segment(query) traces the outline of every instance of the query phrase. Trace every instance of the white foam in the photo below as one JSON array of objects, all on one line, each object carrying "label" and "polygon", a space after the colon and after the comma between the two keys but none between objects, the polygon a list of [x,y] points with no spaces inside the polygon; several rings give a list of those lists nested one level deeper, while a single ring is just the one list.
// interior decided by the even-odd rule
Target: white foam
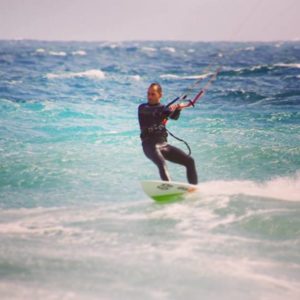
[{"label": "white foam", "polygon": [[22,80],[10,80],[12,81],[8,81],[8,84],[12,85],[16,85],[17,84],[22,83]]},{"label": "white foam", "polygon": [[269,67],[266,65],[256,65],[258,66],[254,66],[249,69],[252,71],[259,70],[265,67]]},{"label": "white foam", "polygon": [[141,76],[139,75],[133,75],[129,77],[134,81],[140,81],[141,80]]},{"label": "white foam", "polygon": [[143,47],[142,46],[141,51],[148,52],[155,52],[158,50],[156,48],[150,47]]},{"label": "white foam", "polygon": [[114,49],[120,47],[120,45],[116,44],[109,44],[108,46],[109,48]]},{"label": "white foam", "polygon": [[300,68],[300,63],[277,63],[279,64],[275,64],[275,66],[279,67],[290,68]]},{"label": "white foam", "polygon": [[201,192],[201,194],[208,195],[234,195],[241,194],[253,196],[257,196],[276,199],[292,201],[300,201],[300,171],[295,176],[291,177],[280,177],[261,183],[250,181],[241,181],[237,180],[231,181],[212,181],[204,183],[199,184],[199,189]]},{"label": "white foam", "polygon": [[20,222],[3,224],[2,225],[0,229],[0,234],[21,235],[27,234],[40,235],[52,236],[59,235],[72,236],[77,235],[81,233],[81,230],[76,228],[69,228],[62,225],[55,224],[51,224],[34,223],[31,224],[27,219],[24,223]]},{"label": "white foam", "polygon": [[246,51],[255,51],[256,48],[253,46],[249,46],[251,47],[247,47],[243,50]]},{"label": "white foam", "polygon": [[159,76],[161,77],[159,78],[166,79],[180,79],[180,76],[172,74],[163,74]]},{"label": "white foam", "polygon": [[49,54],[55,56],[66,56],[67,55],[66,52],[62,51],[49,51]]},{"label": "white foam", "polygon": [[266,68],[270,68],[273,66],[265,65],[255,65],[255,66],[243,68],[239,68],[231,69],[233,71],[238,72],[249,71],[247,70],[254,71],[259,70],[265,67]]},{"label": "white foam", "polygon": [[201,74],[197,75],[181,76],[173,74],[163,74],[159,76],[161,77],[159,78],[165,79],[178,80],[195,79],[204,79],[211,74]]},{"label": "white foam", "polygon": [[45,76],[49,79],[66,78],[71,78],[82,77],[86,78],[100,80],[98,79],[103,79],[105,78],[105,74],[103,71],[96,69],[92,69],[90,70],[89,70],[81,72],[72,72],[56,74],[54,73],[49,73]]},{"label": "white foam", "polygon": [[250,71],[254,71],[259,70],[263,68],[273,69],[274,67],[289,68],[300,68],[300,63],[276,63],[278,64],[270,65],[256,65],[249,68],[238,68],[234,69],[234,71],[239,72],[250,70]]},{"label": "white foam", "polygon": [[165,52],[174,53],[176,52],[176,49],[172,47],[164,47],[160,48],[160,50]]},{"label": "white foam", "polygon": [[73,55],[85,56],[87,54],[86,51],[82,50],[76,50],[78,51],[73,51],[72,54]]},{"label": "white foam", "polygon": [[39,53],[44,53],[45,51],[45,49],[41,48],[36,49],[36,52]]},{"label": "white foam", "polygon": [[286,75],[282,78],[285,79],[296,79],[294,78],[299,79],[300,77],[300,75]]}]

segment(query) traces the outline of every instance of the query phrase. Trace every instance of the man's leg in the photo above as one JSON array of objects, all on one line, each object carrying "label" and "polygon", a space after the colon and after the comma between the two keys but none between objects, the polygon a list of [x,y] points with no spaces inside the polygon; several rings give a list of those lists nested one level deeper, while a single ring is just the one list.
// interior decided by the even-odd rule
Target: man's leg
[{"label": "man's leg", "polygon": [[144,143],[143,146],[143,150],[145,155],[156,164],[159,170],[160,176],[162,180],[166,181],[170,181],[171,179],[169,174],[167,168],[165,160],[158,147],[157,148],[155,144],[148,144]]},{"label": "man's leg", "polygon": [[184,152],[178,148],[168,144],[160,149],[162,154],[164,158],[172,162],[185,166],[187,171],[187,178],[189,183],[192,184],[197,184],[198,182],[197,174],[194,159],[190,156],[189,156]]}]

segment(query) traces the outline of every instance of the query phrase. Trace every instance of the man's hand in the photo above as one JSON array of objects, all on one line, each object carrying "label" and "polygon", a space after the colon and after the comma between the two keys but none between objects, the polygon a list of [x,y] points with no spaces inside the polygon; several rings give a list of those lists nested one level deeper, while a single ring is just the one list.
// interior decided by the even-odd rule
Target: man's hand
[{"label": "man's hand", "polygon": [[175,111],[176,109],[180,110],[181,109],[181,105],[179,104],[173,104],[168,107],[171,112]]}]

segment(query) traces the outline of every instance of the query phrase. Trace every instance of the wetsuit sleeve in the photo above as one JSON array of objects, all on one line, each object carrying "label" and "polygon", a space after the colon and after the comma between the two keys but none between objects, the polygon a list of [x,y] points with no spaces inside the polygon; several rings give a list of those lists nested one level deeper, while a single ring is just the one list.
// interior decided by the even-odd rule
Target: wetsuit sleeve
[{"label": "wetsuit sleeve", "polygon": [[143,127],[145,127],[145,118],[142,117],[144,117],[143,114],[143,110],[144,106],[143,104],[139,105],[138,110],[138,116],[139,124],[142,131]]},{"label": "wetsuit sleeve", "polygon": [[141,121],[142,123],[141,114],[141,105],[139,105],[138,110],[138,117],[140,128],[141,126]]}]

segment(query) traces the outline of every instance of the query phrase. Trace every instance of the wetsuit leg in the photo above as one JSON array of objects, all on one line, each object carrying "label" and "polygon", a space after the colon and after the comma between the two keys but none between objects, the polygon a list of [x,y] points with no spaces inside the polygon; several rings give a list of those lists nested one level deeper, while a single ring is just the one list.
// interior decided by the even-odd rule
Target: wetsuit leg
[{"label": "wetsuit leg", "polygon": [[159,147],[155,144],[147,143],[143,143],[143,150],[145,155],[156,164],[159,170],[160,176],[162,180],[166,181],[170,181],[171,179],[167,169],[166,163],[164,158],[161,152]]},{"label": "wetsuit leg", "polygon": [[192,184],[197,184],[198,182],[197,174],[194,159],[190,156],[189,156],[184,152],[178,148],[175,147],[171,145],[167,144],[166,146],[160,148],[161,153],[165,159],[178,164],[183,165],[186,167],[187,173],[187,178],[189,183]]}]

